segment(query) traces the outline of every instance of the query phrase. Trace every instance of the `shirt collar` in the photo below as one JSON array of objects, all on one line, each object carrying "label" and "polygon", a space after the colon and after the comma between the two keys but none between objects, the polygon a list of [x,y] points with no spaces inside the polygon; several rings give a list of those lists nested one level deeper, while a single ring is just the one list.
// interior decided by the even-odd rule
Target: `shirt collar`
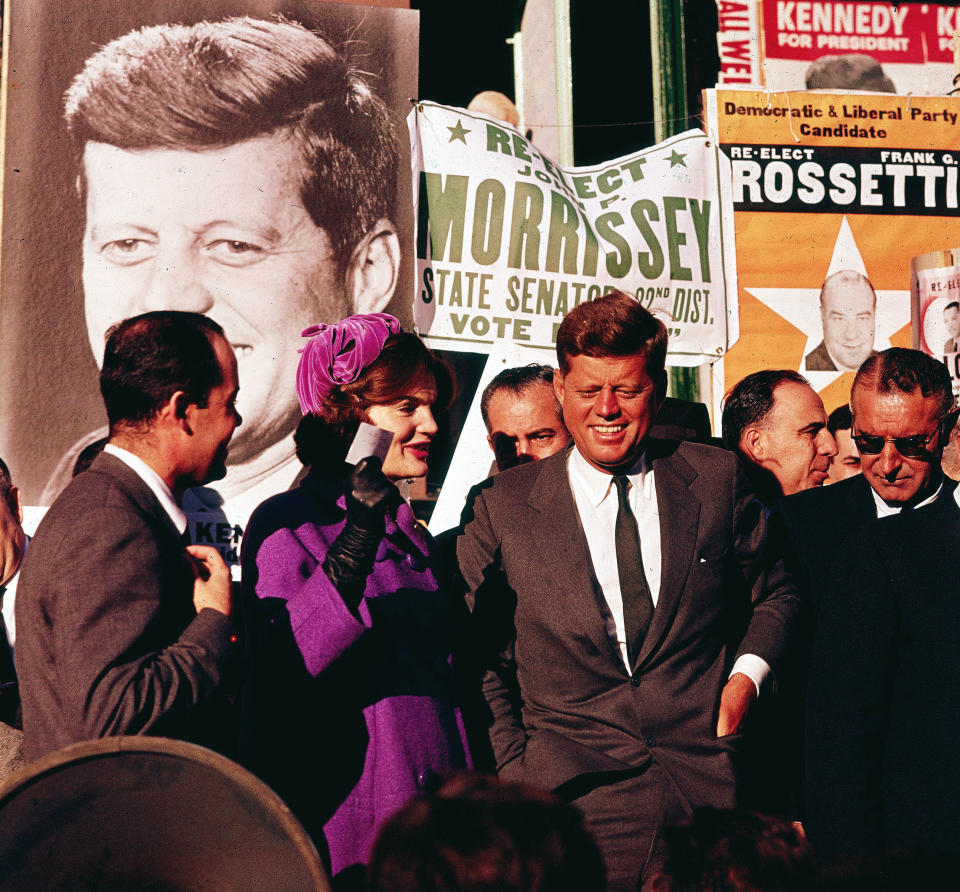
[{"label": "shirt collar", "polygon": [[[871,492],[875,501],[878,518],[888,517],[900,513],[903,507],[895,503],[888,503],[882,499],[876,491],[871,487]],[[923,501],[913,506],[913,509],[924,507],[936,501],[940,496],[943,490],[943,480],[941,479],[940,484],[934,492]]]},{"label": "shirt collar", "polygon": [[108,442],[104,447],[104,452],[109,453],[128,466],[150,488],[173,523],[178,532],[182,535],[187,530],[187,517],[176,501],[170,488],[158,473],[139,457],[133,453]]},{"label": "shirt collar", "polygon": [[[568,461],[568,472],[576,481],[580,490],[589,496],[591,504],[596,507],[602,503],[610,490],[614,475],[600,470],[591,465],[574,445]],[[645,450],[623,475],[628,477],[634,485],[643,488],[647,480],[650,469]]]}]

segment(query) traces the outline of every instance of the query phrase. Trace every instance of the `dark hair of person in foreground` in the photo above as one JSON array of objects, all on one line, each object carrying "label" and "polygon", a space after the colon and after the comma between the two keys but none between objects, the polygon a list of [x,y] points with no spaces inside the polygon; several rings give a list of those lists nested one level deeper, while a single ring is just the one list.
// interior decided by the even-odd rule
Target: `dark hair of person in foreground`
[{"label": "dark hair of person in foreground", "polygon": [[443,784],[434,795],[417,799],[398,811],[380,831],[368,868],[368,892],[592,892],[605,889],[604,869],[597,846],[576,809],[541,789],[477,774],[461,774]]},{"label": "dark hair of person in foreground", "polygon": [[790,821],[741,809],[726,810],[704,807],[695,810],[691,823],[666,829],[664,833],[667,849],[665,867],[653,883],[654,892],[803,892],[814,888],[815,864],[811,849],[799,830]]}]

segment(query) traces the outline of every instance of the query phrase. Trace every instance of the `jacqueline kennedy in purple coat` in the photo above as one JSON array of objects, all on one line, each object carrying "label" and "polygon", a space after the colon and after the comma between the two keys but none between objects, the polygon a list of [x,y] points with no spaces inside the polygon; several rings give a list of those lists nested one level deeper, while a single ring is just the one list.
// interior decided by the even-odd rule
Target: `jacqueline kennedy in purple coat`
[{"label": "jacqueline kennedy in purple coat", "polygon": [[[244,699],[243,757],[248,766],[276,789],[308,829],[330,865],[336,889],[356,888],[378,828],[395,809],[469,762],[463,725],[455,703],[450,631],[457,606],[438,585],[431,536],[419,526],[393,482],[425,475],[428,445],[437,428],[431,410],[437,398],[437,365],[432,355],[415,335],[402,333],[395,318],[378,313],[308,330],[296,384],[305,416],[297,435],[298,453],[310,469],[298,488],[266,500],[253,514],[247,528],[242,551],[244,600],[251,671]],[[382,466],[377,458],[364,459],[352,469],[342,461],[359,421],[367,421],[395,434]]]}]

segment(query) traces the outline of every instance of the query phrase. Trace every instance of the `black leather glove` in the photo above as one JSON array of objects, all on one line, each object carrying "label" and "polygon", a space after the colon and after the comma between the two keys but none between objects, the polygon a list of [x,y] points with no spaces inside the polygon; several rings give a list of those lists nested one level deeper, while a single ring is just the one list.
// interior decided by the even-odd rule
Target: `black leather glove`
[{"label": "black leather glove", "polygon": [[394,484],[384,476],[380,459],[372,455],[359,461],[347,478],[346,499],[346,525],[329,549],[322,565],[323,571],[338,591],[349,609],[355,614],[361,600],[366,579],[372,570],[378,546],[383,537],[385,518],[390,506],[400,496]]},{"label": "black leather glove", "polygon": [[347,479],[346,500],[347,523],[359,529],[377,533],[382,536],[384,521],[387,511],[398,495],[398,491],[393,483],[383,474],[381,461],[376,455],[360,459]]}]

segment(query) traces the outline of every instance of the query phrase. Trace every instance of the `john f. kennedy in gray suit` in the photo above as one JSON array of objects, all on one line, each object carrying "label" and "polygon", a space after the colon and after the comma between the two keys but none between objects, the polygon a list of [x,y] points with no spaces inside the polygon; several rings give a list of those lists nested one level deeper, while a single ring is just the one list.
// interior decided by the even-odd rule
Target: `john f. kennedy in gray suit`
[{"label": "john f. kennedy in gray suit", "polygon": [[635,890],[640,879],[647,887],[662,860],[661,827],[684,819],[698,805],[729,807],[736,803],[737,764],[744,718],[776,664],[797,609],[793,584],[767,546],[765,514],[746,485],[733,454],[704,445],[654,440],[647,435],[665,392],[666,328],[631,297],[616,292],[576,307],[562,322],[557,337],[559,368],[554,386],[575,445],[554,456],[501,473],[482,485],[467,508],[457,544],[458,560],[478,637],[491,740],[499,774],[549,788],[581,807],[602,848],[611,890]]}]

